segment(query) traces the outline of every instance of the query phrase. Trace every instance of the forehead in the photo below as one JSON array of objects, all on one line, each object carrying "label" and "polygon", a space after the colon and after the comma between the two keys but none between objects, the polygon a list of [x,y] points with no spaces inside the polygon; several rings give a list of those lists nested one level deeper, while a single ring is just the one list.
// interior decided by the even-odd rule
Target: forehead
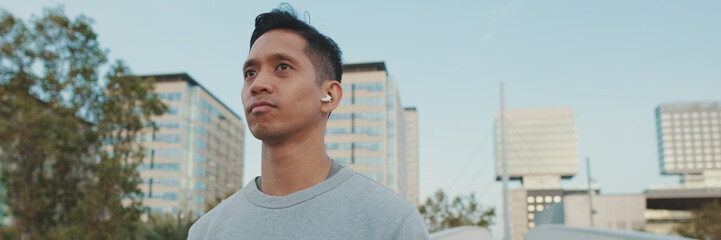
[{"label": "forehead", "polygon": [[259,61],[276,56],[281,55],[289,56],[295,58],[309,60],[305,53],[307,43],[305,39],[296,33],[288,30],[276,29],[267,32],[260,36],[254,43],[250,50],[248,57],[248,62],[252,62]]}]

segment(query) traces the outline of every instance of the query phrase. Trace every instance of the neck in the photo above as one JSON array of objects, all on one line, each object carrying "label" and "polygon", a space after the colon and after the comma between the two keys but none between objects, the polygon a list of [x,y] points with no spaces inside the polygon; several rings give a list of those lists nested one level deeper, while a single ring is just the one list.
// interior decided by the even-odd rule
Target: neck
[{"label": "neck", "polygon": [[265,194],[273,196],[283,196],[309,188],[325,180],[331,168],[332,161],[325,151],[323,133],[303,138],[293,138],[299,140],[295,141],[290,140],[279,143],[268,144],[264,141],[262,147],[261,188]]}]

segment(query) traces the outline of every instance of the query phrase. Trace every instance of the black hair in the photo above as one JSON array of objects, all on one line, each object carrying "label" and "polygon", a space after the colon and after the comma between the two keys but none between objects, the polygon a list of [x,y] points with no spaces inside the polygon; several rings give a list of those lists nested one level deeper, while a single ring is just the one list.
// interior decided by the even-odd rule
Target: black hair
[{"label": "black hair", "polygon": [[[251,48],[256,40],[262,35],[267,32],[276,29],[280,29],[289,30],[299,35],[307,41],[307,45],[305,52],[313,64],[316,70],[316,77],[320,79],[329,79],[341,82],[342,72],[341,51],[336,43],[330,38],[322,34],[312,26],[298,19],[296,13],[289,4],[281,4],[281,6],[269,12],[258,15],[255,20],[255,29],[252,34],[250,41]],[[286,9],[281,8],[286,7]]]}]

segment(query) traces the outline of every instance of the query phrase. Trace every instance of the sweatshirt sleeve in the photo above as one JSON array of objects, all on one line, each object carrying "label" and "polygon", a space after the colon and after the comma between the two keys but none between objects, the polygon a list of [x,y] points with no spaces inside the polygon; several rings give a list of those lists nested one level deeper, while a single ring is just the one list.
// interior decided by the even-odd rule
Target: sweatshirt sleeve
[{"label": "sweatshirt sleeve", "polygon": [[429,240],[429,234],[424,222],[417,209],[413,209],[405,218],[403,222],[399,226],[393,239],[398,240],[403,240],[410,239],[417,240],[415,239],[425,240]]}]

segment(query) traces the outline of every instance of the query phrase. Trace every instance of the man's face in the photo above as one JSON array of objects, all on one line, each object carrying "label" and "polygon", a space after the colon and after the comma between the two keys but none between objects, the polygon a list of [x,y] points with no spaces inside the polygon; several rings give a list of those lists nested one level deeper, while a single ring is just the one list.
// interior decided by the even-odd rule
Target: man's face
[{"label": "man's face", "polygon": [[292,137],[296,134],[309,129],[323,119],[320,98],[325,96],[316,82],[316,75],[312,62],[305,53],[307,42],[300,36],[293,32],[285,30],[271,30],[260,36],[251,48],[248,58],[244,66],[244,83],[242,91],[242,99],[249,129],[256,138],[265,141],[279,140]]}]

